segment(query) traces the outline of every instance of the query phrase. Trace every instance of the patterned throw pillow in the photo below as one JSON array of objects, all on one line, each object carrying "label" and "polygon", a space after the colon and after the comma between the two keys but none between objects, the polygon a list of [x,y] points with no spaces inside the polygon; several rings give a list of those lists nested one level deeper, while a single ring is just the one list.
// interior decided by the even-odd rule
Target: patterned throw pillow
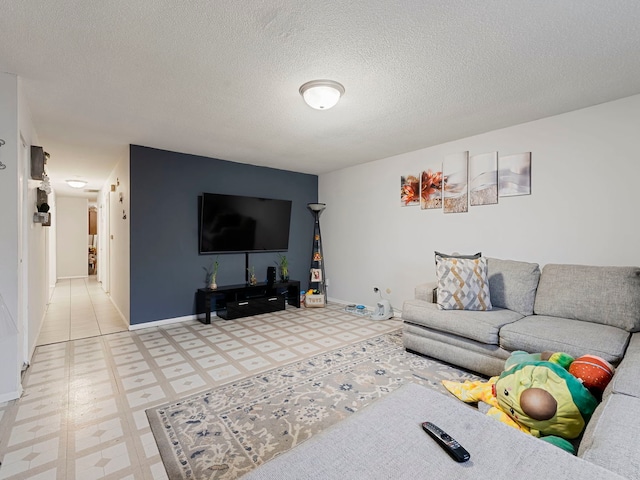
[{"label": "patterned throw pillow", "polygon": [[484,311],[492,309],[487,276],[487,260],[479,255],[469,256],[454,256],[446,255],[436,252],[435,258],[436,262],[436,273],[438,282],[437,297],[438,308],[445,310],[469,310]]}]

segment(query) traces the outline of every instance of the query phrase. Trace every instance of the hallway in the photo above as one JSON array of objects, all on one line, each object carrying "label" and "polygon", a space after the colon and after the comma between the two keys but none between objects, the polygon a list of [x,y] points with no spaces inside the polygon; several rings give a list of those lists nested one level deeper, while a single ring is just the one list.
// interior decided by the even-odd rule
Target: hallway
[{"label": "hallway", "polygon": [[92,275],[87,278],[69,279],[61,280],[57,282],[46,313],[43,325],[37,341],[37,346],[119,332],[127,331],[128,327],[98,282],[96,276]]}]

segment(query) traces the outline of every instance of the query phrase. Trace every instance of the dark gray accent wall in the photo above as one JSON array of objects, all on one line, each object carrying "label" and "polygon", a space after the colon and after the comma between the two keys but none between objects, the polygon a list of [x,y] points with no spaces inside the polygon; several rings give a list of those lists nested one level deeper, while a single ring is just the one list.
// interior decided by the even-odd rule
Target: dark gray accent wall
[{"label": "dark gray accent wall", "polygon": [[[131,325],[195,314],[195,291],[205,285],[205,267],[209,266],[217,255],[198,255],[198,196],[205,192],[292,200],[292,210],[288,257],[290,268],[290,277],[301,281],[302,288],[306,288],[311,257],[313,226],[313,217],[306,205],[318,199],[318,176],[304,174],[131,145],[130,150],[130,211]],[[218,260],[220,264],[217,279],[219,285],[245,283],[245,254],[221,254]],[[251,253],[248,258],[260,281],[265,281],[267,266],[273,266],[278,257],[277,253]]]}]

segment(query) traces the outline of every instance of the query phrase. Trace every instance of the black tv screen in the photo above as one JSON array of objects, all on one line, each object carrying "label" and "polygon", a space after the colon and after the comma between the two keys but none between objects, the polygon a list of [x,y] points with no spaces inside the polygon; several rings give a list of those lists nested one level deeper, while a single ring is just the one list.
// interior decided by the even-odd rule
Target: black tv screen
[{"label": "black tv screen", "polygon": [[233,253],[263,251],[288,251],[291,209],[292,202],[288,200],[269,199],[244,196],[203,193],[201,203],[199,251],[201,254],[212,253]]}]

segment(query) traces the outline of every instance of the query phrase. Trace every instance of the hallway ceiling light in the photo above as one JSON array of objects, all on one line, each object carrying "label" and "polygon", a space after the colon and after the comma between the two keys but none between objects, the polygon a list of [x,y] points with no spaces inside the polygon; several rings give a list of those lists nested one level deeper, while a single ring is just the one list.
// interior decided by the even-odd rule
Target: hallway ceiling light
[{"label": "hallway ceiling light", "polygon": [[80,189],[87,185],[88,182],[81,180],[66,180],[66,182],[69,186],[73,188]]},{"label": "hallway ceiling light", "polygon": [[299,92],[307,104],[314,109],[326,110],[336,105],[345,91],[344,87],[340,83],[329,80],[315,80],[305,83],[300,87]]}]

